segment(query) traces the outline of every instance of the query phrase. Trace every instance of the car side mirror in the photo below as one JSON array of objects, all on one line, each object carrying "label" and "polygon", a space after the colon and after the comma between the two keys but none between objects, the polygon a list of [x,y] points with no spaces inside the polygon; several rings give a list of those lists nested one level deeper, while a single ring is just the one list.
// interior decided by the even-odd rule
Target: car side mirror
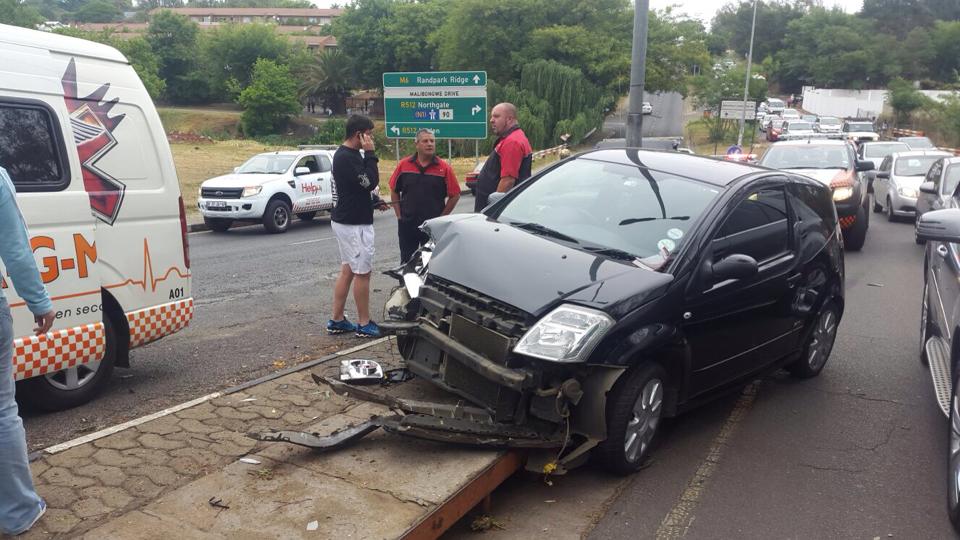
[{"label": "car side mirror", "polygon": [[925,241],[937,241],[953,243],[960,243],[960,209],[954,208],[938,210],[928,212],[921,215],[917,223],[916,234],[917,239]]},{"label": "car side mirror", "polygon": [[875,178],[889,179],[890,175],[889,171],[879,171],[875,173]]},{"label": "car side mirror", "polygon": [[919,187],[920,192],[930,194],[936,195],[937,191],[934,182],[930,181],[924,181]]},{"label": "car side mirror", "polygon": [[869,171],[874,169],[874,165],[872,161],[866,160],[857,160],[855,166],[856,171],[861,172]]},{"label": "car side mirror", "polygon": [[294,174],[295,176],[299,176],[303,175],[310,174],[311,170],[307,167],[296,167]]},{"label": "car side mirror", "polygon": [[505,197],[507,193],[501,192],[493,192],[488,197],[488,206],[496,203]]},{"label": "car side mirror", "polygon": [[730,279],[744,279],[749,278],[757,274],[759,266],[756,260],[752,257],[742,254],[732,254],[720,260],[712,265],[712,278],[714,283],[716,283]]}]

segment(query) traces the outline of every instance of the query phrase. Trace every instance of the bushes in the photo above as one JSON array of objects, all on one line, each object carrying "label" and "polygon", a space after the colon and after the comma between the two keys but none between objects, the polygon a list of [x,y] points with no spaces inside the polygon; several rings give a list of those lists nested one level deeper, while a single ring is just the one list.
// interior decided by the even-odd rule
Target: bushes
[{"label": "bushes", "polygon": [[254,65],[251,83],[240,94],[238,102],[244,109],[241,121],[244,133],[249,137],[278,131],[285,126],[290,116],[298,113],[301,107],[297,98],[297,86],[287,67],[270,60],[259,59]]}]

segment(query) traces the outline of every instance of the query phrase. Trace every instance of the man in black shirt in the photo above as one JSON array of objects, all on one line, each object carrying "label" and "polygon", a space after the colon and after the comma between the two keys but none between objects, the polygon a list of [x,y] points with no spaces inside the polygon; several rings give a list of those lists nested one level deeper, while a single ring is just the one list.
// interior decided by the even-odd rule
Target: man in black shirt
[{"label": "man in black shirt", "polygon": [[[374,152],[373,123],[368,117],[353,115],[348,120],[346,126],[346,139],[334,154],[332,171],[334,208],[331,213],[331,225],[338,243],[341,259],[341,271],[335,285],[332,317],[327,324],[328,333],[335,334],[355,332],[358,337],[380,337],[379,326],[369,318],[369,288],[374,252],[373,207],[383,211],[389,207],[378,197],[379,188],[378,159]],[[345,316],[344,310],[351,283],[357,310],[358,324],[351,323]]]}]

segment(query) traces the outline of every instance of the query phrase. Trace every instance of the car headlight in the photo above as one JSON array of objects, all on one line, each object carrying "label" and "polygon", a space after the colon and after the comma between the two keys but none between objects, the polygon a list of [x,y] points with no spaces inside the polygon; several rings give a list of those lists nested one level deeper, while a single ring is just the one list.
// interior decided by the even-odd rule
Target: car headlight
[{"label": "car headlight", "polygon": [[545,316],[526,332],[515,347],[514,352],[549,361],[569,363],[584,362],[604,335],[615,322],[608,314],[592,309],[570,305],[562,305]]},{"label": "car headlight", "polygon": [[852,197],[854,192],[852,187],[839,187],[834,190],[833,195],[833,201],[840,201],[848,199]]},{"label": "car headlight", "polygon": [[254,196],[258,194],[262,191],[262,186],[248,186],[243,189],[241,197],[249,197]]},{"label": "car headlight", "polygon": [[898,189],[898,193],[904,197],[913,198],[918,198],[918,192],[916,189],[908,187],[900,186]]}]

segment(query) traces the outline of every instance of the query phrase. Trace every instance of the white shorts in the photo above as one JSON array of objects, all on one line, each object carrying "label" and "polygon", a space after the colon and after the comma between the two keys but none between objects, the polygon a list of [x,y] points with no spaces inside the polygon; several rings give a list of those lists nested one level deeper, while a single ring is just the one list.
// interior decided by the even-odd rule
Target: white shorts
[{"label": "white shorts", "polygon": [[372,270],[374,251],[374,230],[373,225],[356,225],[342,224],[331,221],[331,225],[337,240],[342,264],[348,265],[354,274],[369,274]]}]

